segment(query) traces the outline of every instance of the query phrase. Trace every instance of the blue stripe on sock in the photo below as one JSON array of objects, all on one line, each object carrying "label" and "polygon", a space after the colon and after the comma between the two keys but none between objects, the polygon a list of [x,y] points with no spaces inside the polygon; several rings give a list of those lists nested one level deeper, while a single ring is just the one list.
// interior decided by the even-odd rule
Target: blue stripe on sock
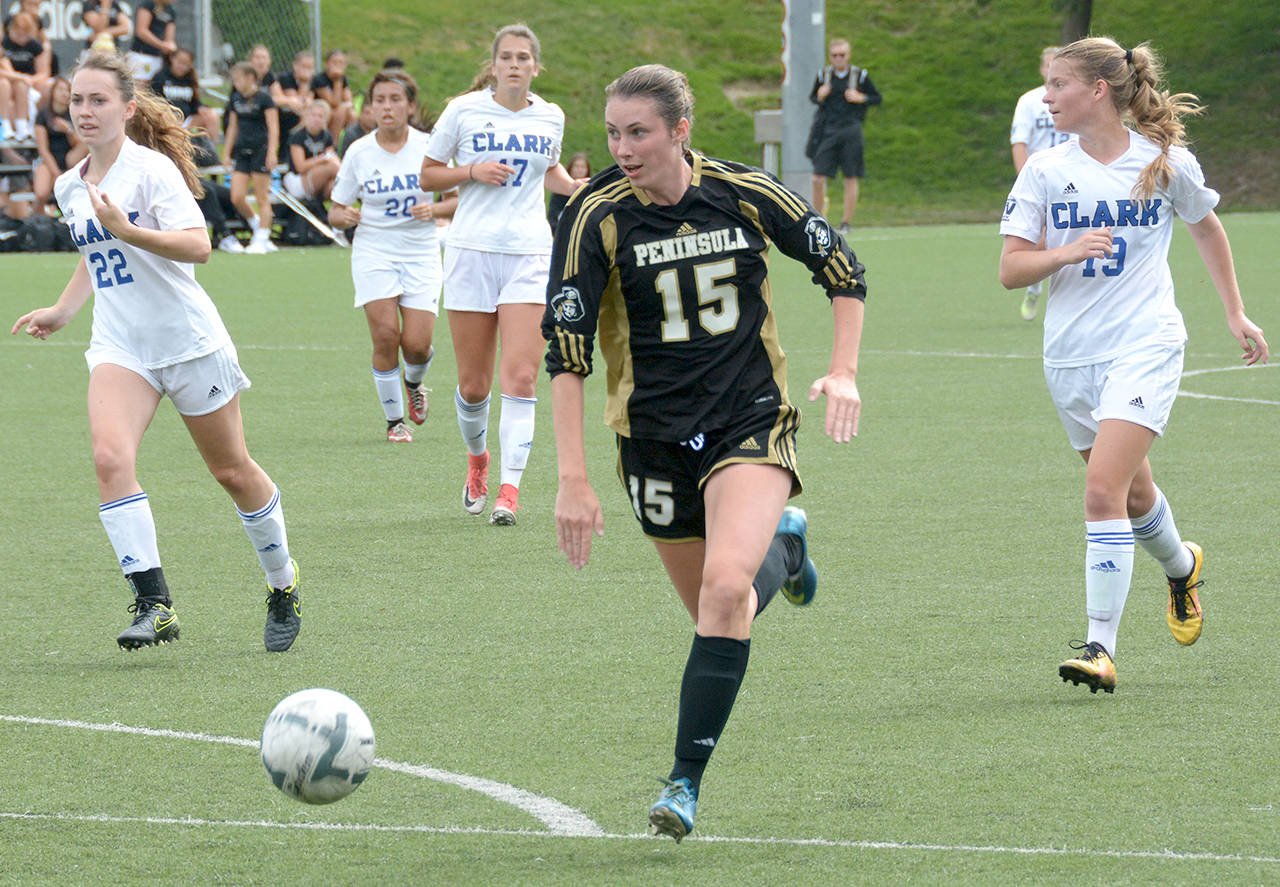
[{"label": "blue stripe on sock", "polygon": [[251,513],[246,513],[236,509],[242,520],[254,520],[262,518],[273,510],[278,503],[280,498],[280,493],[278,487],[268,504],[263,508],[258,511]]},{"label": "blue stripe on sock", "polygon": [[538,398],[534,397],[528,398],[510,395],[504,393],[500,395],[503,400],[507,400],[525,403],[536,404]]},{"label": "blue stripe on sock", "polygon": [[486,396],[484,400],[478,403],[474,404],[468,402],[463,399],[459,391],[455,388],[455,403],[459,409],[468,412],[479,412],[489,405],[490,397]]},{"label": "blue stripe on sock", "polygon": [[1135,535],[1144,538],[1157,535],[1163,522],[1167,512],[1167,502],[1162,500],[1159,508],[1154,518],[1145,525],[1132,527]]},{"label": "blue stripe on sock", "polygon": [[100,504],[100,512],[102,512],[126,505],[148,500],[147,494],[144,492],[108,502]]},{"label": "blue stripe on sock", "polygon": [[373,375],[377,378],[388,378],[397,377],[400,373],[400,369],[398,365],[395,369],[387,371],[380,371],[375,368],[371,368]]}]

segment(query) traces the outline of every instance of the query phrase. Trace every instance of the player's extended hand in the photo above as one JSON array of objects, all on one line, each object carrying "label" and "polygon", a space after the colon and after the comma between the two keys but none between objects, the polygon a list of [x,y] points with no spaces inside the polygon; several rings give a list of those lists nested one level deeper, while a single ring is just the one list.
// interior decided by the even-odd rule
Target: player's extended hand
[{"label": "player's extended hand", "polygon": [[11,334],[17,334],[25,325],[25,332],[38,339],[46,339],[54,332],[66,325],[70,318],[64,316],[56,307],[52,306],[31,311],[18,318],[11,330]]},{"label": "player's extended hand", "polygon": [[815,401],[825,393],[827,399],[824,432],[838,443],[846,443],[857,435],[861,404],[860,397],[854,377],[843,372],[824,376],[814,381],[809,390],[809,401]]},{"label": "player's extended hand", "polygon": [[1253,365],[1257,363],[1267,363],[1269,356],[1269,348],[1261,329],[1242,314],[1237,318],[1229,319],[1229,328],[1243,350],[1242,359],[1246,365]]},{"label": "player's extended hand", "polygon": [[86,183],[88,192],[95,214],[102,225],[114,236],[124,239],[123,232],[132,225],[121,208],[113,203],[105,192],[101,192],[94,183]]},{"label": "player's extended hand", "polygon": [[597,497],[589,483],[584,479],[576,482],[562,483],[557,492],[555,513],[558,549],[566,555],[571,566],[580,570],[585,566],[589,559],[593,536],[604,536],[603,513]]},{"label": "player's extended hand", "polygon": [[509,177],[515,173],[516,169],[496,161],[490,161],[472,164],[469,174],[471,179],[475,181],[497,186],[503,186]]},{"label": "player's extended hand", "polygon": [[427,200],[413,204],[410,211],[413,218],[418,221],[423,222],[431,221],[434,217],[434,213],[433,204]]}]

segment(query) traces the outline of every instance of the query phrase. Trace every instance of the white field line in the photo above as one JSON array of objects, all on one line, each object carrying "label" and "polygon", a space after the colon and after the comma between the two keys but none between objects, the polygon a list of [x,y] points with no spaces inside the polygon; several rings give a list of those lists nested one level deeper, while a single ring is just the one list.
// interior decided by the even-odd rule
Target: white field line
[{"label": "white field line", "polygon": [[[374,758],[375,767],[433,780],[475,791],[521,810],[543,823],[552,834],[583,836],[598,836],[604,834],[603,829],[579,811],[553,800],[504,783],[429,767]],[[131,726],[115,723],[107,724],[0,714],[0,721],[33,725],[89,730],[155,737],[192,740],[253,748],[259,748],[259,741],[243,738]]]},{"label": "white field line", "polygon": [[[685,839],[692,843],[733,844],[836,848],[882,851],[1048,856],[1072,856],[1094,858],[1149,859],[1186,862],[1238,862],[1280,865],[1280,857],[1249,854],[1226,854],[1207,852],[1182,852],[1171,850],[1126,850],[1056,847],[1028,847],[804,838],[709,836],[694,834]],[[41,821],[230,828],[262,828],[310,831],[404,833],[546,838],[550,837],[642,841],[666,840],[641,833],[625,834],[606,833],[588,834],[517,829],[500,829],[347,823],[211,820],[183,817],[126,817],[102,815],[19,812],[0,811],[0,819],[15,821]]]}]

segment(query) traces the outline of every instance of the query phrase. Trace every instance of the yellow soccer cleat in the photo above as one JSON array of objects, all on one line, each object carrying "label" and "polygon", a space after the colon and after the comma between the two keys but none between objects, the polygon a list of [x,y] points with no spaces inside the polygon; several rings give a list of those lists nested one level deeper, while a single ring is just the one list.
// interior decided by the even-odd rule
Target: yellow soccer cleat
[{"label": "yellow soccer cleat", "polygon": [[1069,646],[1081,651],[1079,655],[1060,664],[1059,673],[1064,682],[1069,680],[1076,685],[1084,682],[1094,694],[1100,689],[1108,693],[1113,693],[1117,682],[1115,665],[1110,655],[1102,645],[1096,642],[1085,643],[1074,640]]},{"label": "yellow soccer cleat", "polygon": [[1169,600],[1167,611],[1167,622],[1175,640],[1182,645],[1193,645],[1201,634],[1203,621],[1202,609],[1195,589],[1203,585],[1203,581],[1199,579],[1204,557],[1201,547],[1195,543],[1183,541],[1185,546],[1193,554],[1193,569],[1187,577],[1178,580],[1168,576]]}]

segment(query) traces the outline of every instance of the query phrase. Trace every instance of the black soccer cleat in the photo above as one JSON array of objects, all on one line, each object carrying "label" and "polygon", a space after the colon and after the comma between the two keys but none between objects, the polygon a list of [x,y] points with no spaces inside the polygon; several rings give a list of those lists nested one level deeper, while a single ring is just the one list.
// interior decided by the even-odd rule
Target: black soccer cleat
[{"label": "black soccer cleat", "polygon": [[178,640],[180,627],[178,620],[170,602],[152,598],[138,597],[128,608],[128,612],[135,614],[131,625],[116,638],[120,648],[131,651],[143,647],[167,643]]},{"label": "black soccer cleat", "polygon": [[264,631],[264,643],[267,650],[273,652],[288,651],[299,633],[301,624],[300,578],[296,561],[291,560],[295,573],[294,581],[288,588],[282,589],[269,588],[269,594],[266,600],[267,608],[267,619]]}]

